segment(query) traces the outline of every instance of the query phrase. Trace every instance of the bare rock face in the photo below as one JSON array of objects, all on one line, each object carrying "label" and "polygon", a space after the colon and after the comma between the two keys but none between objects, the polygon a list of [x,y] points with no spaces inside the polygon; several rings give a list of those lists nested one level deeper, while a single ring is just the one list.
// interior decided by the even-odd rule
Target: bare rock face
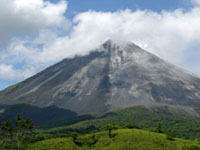
[{"label": "bare rock face", "polygon": [[132,43],[124,44],[117,44],[110,41],[108,41],[86,56],[80,56],[70,59],[66,59],[26,80],[18,84],[13,88],[7,92],[3,91],[4,94],[0,94],[0,104],[5,105],[10,105],[23,103],[41,107],[48,107],[52,105],[62,108],[70,110],[79,114],[87,114],[96,112],[103,113],[114,110],[138,105],[142,105],[148,108],[156,106],[165,106],[165,105],[184,109],[187,111],[198,109],[200,106],[200,79],[180,69],[173,65],[166,62],[152,54],[149,53]]}]

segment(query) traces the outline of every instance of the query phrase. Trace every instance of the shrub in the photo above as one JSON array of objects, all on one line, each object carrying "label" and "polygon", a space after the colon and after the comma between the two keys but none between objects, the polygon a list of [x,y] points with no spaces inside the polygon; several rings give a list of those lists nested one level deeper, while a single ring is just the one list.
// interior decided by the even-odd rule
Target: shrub
[{"label": "shrub", "polygon": [[167,140],[172,141],[176,140],[175,139],[174,135],[170,133],[166,135]]}]

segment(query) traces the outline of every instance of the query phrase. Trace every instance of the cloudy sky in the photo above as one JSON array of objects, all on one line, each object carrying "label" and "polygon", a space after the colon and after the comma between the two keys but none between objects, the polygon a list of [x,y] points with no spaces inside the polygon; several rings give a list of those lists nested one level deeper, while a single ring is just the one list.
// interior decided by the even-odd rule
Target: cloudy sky
[{"label": "cloudy sky", "polygon": [[200,0],[109,0],[36,0],[0,0],[0,90],[8,86],[23,80],[31,76],[49,66],[67,57],[72,57],[77,54],[84,54],[97,47],[105,41],[109,39],[120,42],[131,41],[152,53],[193,73],[200,76]]}]

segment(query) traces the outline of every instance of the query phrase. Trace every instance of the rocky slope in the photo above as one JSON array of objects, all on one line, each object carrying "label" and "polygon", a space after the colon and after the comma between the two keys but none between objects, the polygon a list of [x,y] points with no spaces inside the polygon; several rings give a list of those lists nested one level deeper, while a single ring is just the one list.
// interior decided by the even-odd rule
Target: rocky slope
[{"label": "rocky slope", "polygon": [[0,105],[10,105],[23,103],[41,107],[47,107],[54,105],[57,107],[67,109],[80,114],[96,113],[94,112],[103,113],[118,109],[132,106],[141,105],[151,108],[155,106],[165,106],[165,105],[183,109],[191,113],[196,112],[193,110],[200,108],[200,79],[165,61],[149,53],[132,43],[124,44],[118,44],[108,40],[107,42],[95,50],[94,50],[85,56],[80,56],[70,59],[66,59],[26,80],[1,92],[0,95]]}]

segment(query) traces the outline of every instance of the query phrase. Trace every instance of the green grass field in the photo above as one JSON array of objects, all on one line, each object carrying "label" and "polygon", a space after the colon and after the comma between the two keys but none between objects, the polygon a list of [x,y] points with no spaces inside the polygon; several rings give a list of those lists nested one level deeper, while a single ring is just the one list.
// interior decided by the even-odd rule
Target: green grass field
[{"label": "green grass field", "polygon": [[72,137],[66,138],[58,138],[46,140],[38,142],[35,143],[29,146],[28,150],[200,150],[198,142],[196,141],[187,140],[176,138],[173,140],[168,140],[166,135],[142,130],[134,129],[120,129],[116,130],[113,130],[111,135],[113,136],[111,137],[108,136],[108,131],[99,132],[90,134],[82,135],[78,136],[76,140],[76,142],[74,142]]}]

